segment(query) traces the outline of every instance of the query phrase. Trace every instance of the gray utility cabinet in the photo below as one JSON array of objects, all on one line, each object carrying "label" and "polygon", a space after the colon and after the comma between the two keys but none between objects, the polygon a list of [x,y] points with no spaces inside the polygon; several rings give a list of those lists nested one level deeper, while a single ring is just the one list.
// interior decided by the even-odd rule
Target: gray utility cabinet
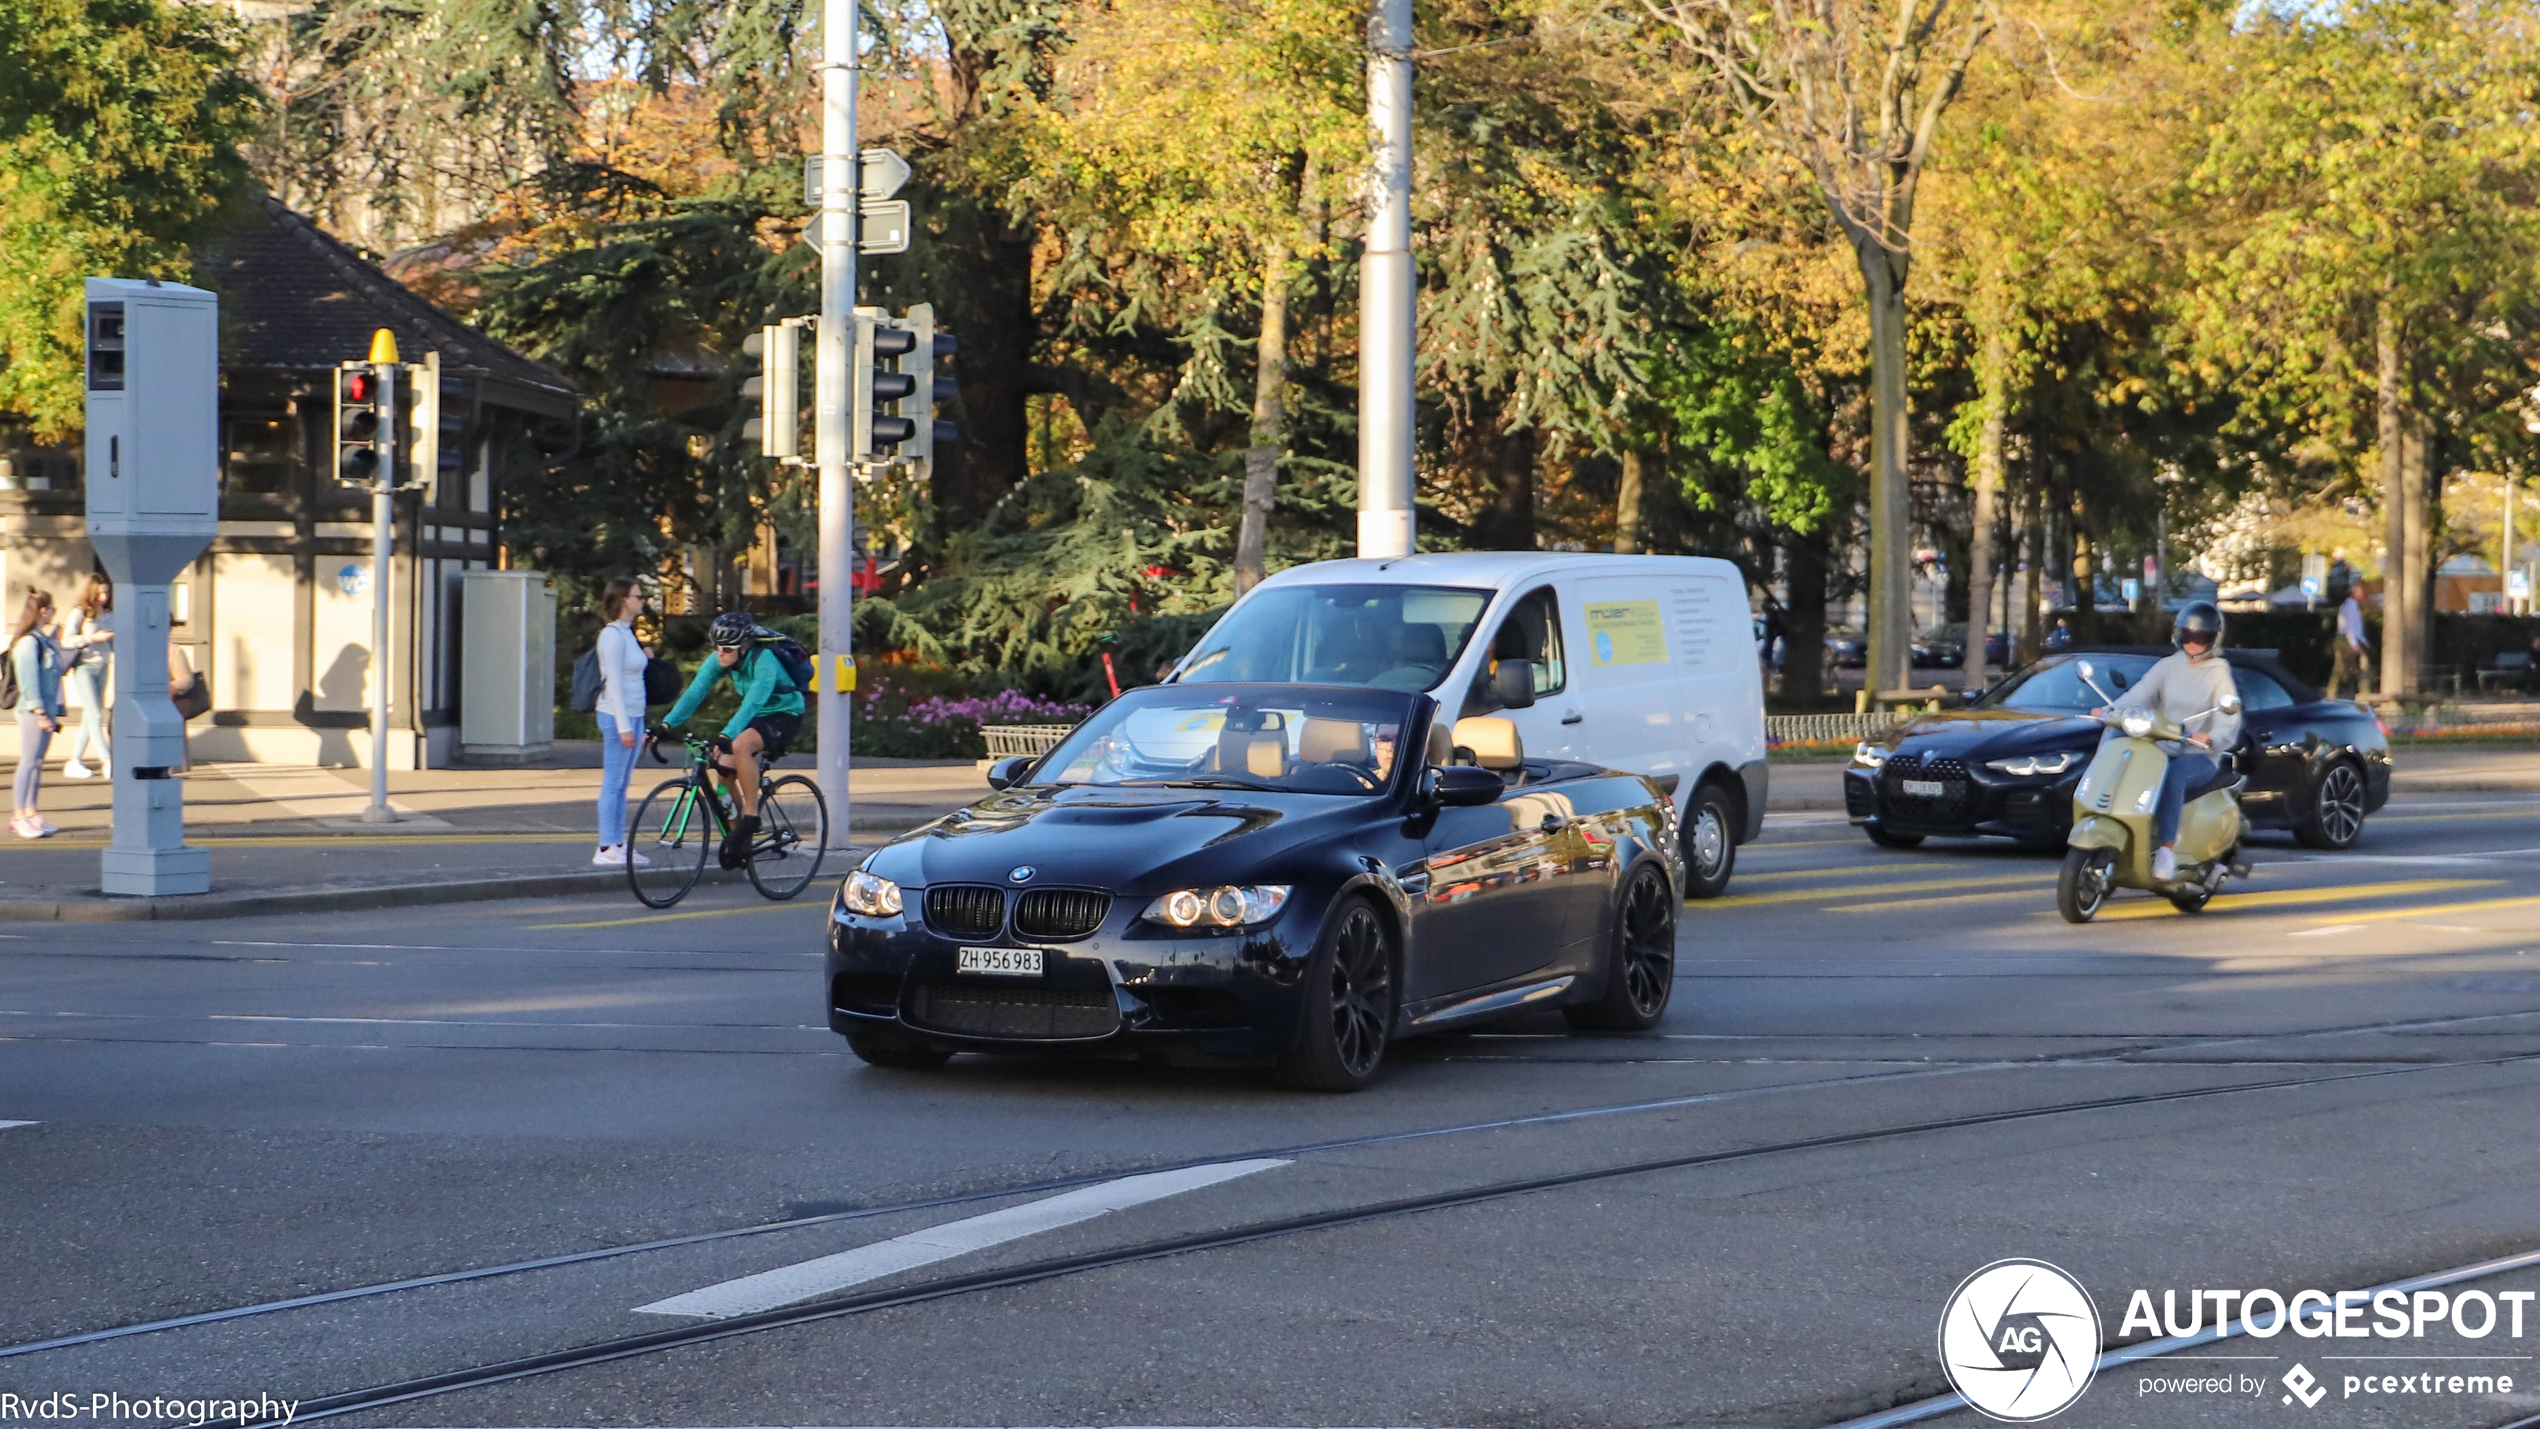
[{"label": "gray utility cabinet", "polygon": [[552,582],[540,572],[516,570],[467,571],[461,576],[462,662],[460,689],[460,740],[462,757],[522,758],[547,753],[554,739],[557,604]]}]

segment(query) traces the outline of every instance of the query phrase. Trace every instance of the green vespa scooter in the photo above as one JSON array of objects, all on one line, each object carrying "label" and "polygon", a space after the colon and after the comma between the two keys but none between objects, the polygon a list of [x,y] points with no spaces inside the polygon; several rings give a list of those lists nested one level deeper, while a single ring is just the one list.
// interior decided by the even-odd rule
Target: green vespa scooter
[{"label": "green vespa scooter", "polygon": [[[2251,871],[2240,850],[2248,828],[2238,800],[2245,781],[2225,766],[2225,780],[2185,801],[2176,844],[2177,877],[2165,882],[2152,877],[2154,811],[2174,744],[2189,738],[2183,726],[2145,711],[2116,709],[2118,701],[2096,683],[2094,666],[2085,659],[2076,671],[2103,700],[2107,711],[2098,718],[2117,735],[2104,740],[2075,791],[2074,818],[2057,887],[2058,909],[2064,919],[2075,924],[2091,922],[2116,887],[2137,888],[2162,894],[2183,912],[2200,912],[2230,877],[2247,878]],[[2218,706],[2192,718],[2213,714],[2238,715],[2241,701],[2227,695]]]}]

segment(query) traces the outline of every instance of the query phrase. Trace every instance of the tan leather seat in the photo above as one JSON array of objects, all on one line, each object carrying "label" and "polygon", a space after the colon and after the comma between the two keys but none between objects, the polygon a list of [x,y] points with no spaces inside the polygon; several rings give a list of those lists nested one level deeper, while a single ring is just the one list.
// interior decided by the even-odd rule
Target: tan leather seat
[{"label": "tan leather seat", "polygon": [[1454,757],[1453,748],[1454,742],[1447,724],[1433,720],[1428,729],[1426,755],[1426,761],[1430,766],[1442,767],[1452,764]]},{"label": "tan leather seat", "polygon": [[1277,722],[1277,715],[1264,716],[1266,727],[1258,730],[1222,730],[1217,744],[1214,763],[1216,772],[1245,774],[1255,778],[1276,779],[1286,775],[1288,750],[1283,722]]},{"label": "tan leather seat", "polygon": [[1514,722],[1502,717],[1477,716],[1458,719],[1453,728],[1452,741],[1454,745],[1471,750],[1479,766],[1503,772],[1519,769],[1523,763],[1522,741]]},{"label": "tan leather seat", "polygon": [[1354,720],[1308,717],[1303,722],[1300,733],[1298,757],[1304,763],[1370,763],[1363,725]]}]

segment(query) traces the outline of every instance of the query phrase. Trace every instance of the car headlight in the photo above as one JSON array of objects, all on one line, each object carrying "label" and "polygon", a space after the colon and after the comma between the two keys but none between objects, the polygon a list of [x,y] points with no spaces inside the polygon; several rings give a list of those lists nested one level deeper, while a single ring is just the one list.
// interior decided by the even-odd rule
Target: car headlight
[{"label": "car headlight", "polygon": [[897,883],[858,869],[849,875],[844,887],[843,900],[848,911],[864,916],[885,917],[900,915],[903,908],[902,893]]},{"label": "car headlight", "polygon": [[1265,922],[1275,916],[1289,899],[1292,889],[1286,885],[1249,885],[1177,890],[1155,898],[1141,914],[1142,919],[1176,928],[1233,928]]},{"label": "car headlight", "polygon": [[1890,751],[1873,745],[1866,741],[1862,741],[1856,747],[1853,761],[1856,766],[1871,769],[1881,768],[1889,757]]},{"label": "car headlight", "polygon": [[2135,738],[2148,738],[2153,730],[2153,721],[2150,715],[2140,712],[2129,712],[2122,717],[2121,728],[2125,735]]},{"label": "car headlight", "polygon": [[2077,751],[2063,751],[2051,754],[2013,757],[1988,761],[1988,768],[2015,776],[2054,775],[2064,772],[2082,759]]}]

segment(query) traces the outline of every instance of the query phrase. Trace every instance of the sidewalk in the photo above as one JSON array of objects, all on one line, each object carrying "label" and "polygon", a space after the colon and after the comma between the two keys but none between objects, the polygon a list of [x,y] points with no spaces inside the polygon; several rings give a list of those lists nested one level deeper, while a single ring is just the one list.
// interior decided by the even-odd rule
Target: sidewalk
[{"label": "sidewalk", "polygon": [[[212,894],[161,899],[110,898],[97,892],[99,857],[111,831],[111,785],[105,780],[71,781],[48,769],[43,794],[45,813],[64,832],[45,841],[0,840],[0,921],[198,918],[323,909],[340,910],[621,889],[623,872],[591,866],[600,771],[596,743],[584,741],[537,767],[390,772],[390,804],[402,816],[397,824],[371,825],[358,820],[370,797],[366,770],[199,764],[184,778],[188,841],[211,851]],[[853,769],[847,833],[865,845],[932,819],[989,791],[974,763],[871,760]],[[675,770],[642,762],[631,784],[630,805]],[[778,767],[808,771],[808,759]],[[831,852],[842,873],[848,855]]]}]

